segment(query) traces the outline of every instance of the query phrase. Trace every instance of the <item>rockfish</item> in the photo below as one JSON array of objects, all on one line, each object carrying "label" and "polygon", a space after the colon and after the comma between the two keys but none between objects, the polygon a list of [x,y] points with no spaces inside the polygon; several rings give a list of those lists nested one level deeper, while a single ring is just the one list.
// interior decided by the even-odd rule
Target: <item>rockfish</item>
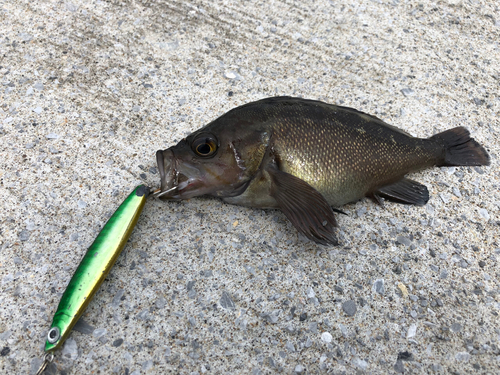
[{"label": "rockfish", "polygon": [[243,105],[228,112],[166,150],[159,150],[156,155],[161,178],[161,193],[156,194],[164,199],[179,200],[204,195],[219,197],[228,203],[260,208],[279,208],[297,229],[308,238],[320,244],[338,244],[335,232],[337,224],[334,214],[341,205],[369,196],[380,203],[385,199],[405,204],[424,205],[430,197],[426,186],[405,177],[409,173],[433,166],[470,166],[489,165],[489,156],[485,149],[473,139],[464,127],[457,127],[426,138],[418,138],[375,117],[353,109],[305,99],[288,97],[272,97]]}]

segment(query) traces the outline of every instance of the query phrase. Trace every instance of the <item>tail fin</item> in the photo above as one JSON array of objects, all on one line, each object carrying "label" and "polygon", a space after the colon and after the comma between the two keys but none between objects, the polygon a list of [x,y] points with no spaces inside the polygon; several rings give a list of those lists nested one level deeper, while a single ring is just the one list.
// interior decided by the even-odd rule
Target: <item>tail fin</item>
[{"label": "tail fin", "polygon": [[469,166],[490,165],[490,159],[487,152],[478,142],[471,138],[468,130],[463,127],[457,127],[437,134],[430,138],[438,141],[443,144],[445,153],[443,162],[438,164],[438,166]]}]

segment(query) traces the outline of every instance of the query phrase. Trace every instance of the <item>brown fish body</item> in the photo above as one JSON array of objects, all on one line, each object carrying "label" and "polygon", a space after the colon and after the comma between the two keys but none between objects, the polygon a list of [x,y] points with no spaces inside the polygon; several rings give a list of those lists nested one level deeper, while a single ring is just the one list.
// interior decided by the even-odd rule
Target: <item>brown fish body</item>
[{"label": "brown fish body", "polygon": [[[306,182],[323,195],[329,204],[336,207],[360,199],[378,188],[399,180],[407,173],[438,164],[443,157],[443,147],[437,140],[416,138],[376,118],[348,108],[300,99],[296,99],[293,106],[272,106],[273,115],[268,118],[266,131],[271,134],[268,148],[272,151],[272,157],[280,170],[296,176]],[[224,200],[229,202],[260,207],[277,207],[277,205],[258,204],[262,194],[252,194],[252,187],[259,185],[256,178],[255,183],[251,184],[245,194]],[[254,196],[251,202],[246,202],[244,198]]]},{"label": "brown fish body", "polygon": [[264,208],[280,208],[296,227],[309,238],[320,243],[336,243],[333,227],[337,224],[330,206],[337,207],[365,196],[382,197],[403,203],[423,205],[428,201],[427,187],[404,177],[408,173],[436,165],[482,165],[490,163],[486,151],[472,139],[464,128],[455,128],[426,139],[417,138],[374,117],[352,109],[300,98],[279,97],[265,99],[235,108],[169,149],[158,152],[157,157],[162,180],[162,189],[165,198],[182,199],[200,195],[219,196],[229,203]]}]

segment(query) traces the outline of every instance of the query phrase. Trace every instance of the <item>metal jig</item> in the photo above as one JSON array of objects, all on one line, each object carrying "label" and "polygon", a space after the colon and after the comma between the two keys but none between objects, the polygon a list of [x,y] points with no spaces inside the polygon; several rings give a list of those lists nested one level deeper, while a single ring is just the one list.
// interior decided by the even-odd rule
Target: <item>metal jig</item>
[{"label": "metal jig", "polygon": [[133,230],[143,209],[145,202],[151,191],[149,187],[140,185],[129,195],[110,218],[85,254],[62,296],[52,321],[51,327],[48,332],[45,348],[44,360],[36,375],[40,375],[53,360],[54,356],[53,352],[61,346],[69,335],[73,327],[80,317],[108,274],[125,245]]}]

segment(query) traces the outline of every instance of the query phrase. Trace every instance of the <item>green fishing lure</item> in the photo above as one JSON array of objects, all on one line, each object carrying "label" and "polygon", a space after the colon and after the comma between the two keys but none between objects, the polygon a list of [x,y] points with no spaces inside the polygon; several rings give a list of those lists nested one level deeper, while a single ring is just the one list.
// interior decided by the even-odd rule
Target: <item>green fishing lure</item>
[{"label": "green fishing lure", "polygon": [[45,347],[46,354],[41,368],[38,373],[42,373],[46,366],[53,358],[52,352],[60,348],[69,335],[73,327],[80,317],[108,274],[125,245],[133,230],[138,220],[150,191],[148,187],[140,185],[132,192],[118,208],[105,225],[83,258],[68,285],[61,299],[49,330]]}]

